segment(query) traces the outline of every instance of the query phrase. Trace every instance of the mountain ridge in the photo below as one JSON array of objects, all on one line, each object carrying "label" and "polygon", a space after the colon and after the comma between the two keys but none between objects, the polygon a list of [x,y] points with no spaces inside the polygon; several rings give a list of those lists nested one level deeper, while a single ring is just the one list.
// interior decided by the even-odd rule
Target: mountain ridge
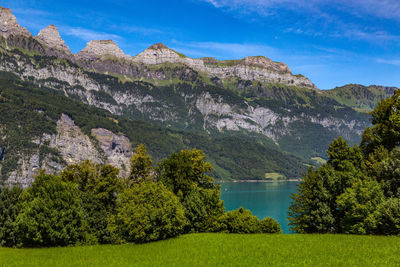
[{"label": "mountain ridge", "polygon": [[[128,56],[111,40],[89,42],[86,48],[75,54],[69,54],[55,26],[49,27],[38,36],[28,35],[15,24],[11,11],[7,11],[7,21],[12,21],[13,28],[8,27],[7,34],[0,36],[0,80],[9,78],[30,84],[41,94],[49,91],[48,100],[53,99],[51,94],[61,94],[70,100],[62,102],[72,106],[75,100],[93,112],[85,120],[100,120],[101,124],[88,129],[81,125],[66,107],[56,105],[50,106],[41,100],[42,105],[57,110],[57,116],[44,123],[51,125],[53,135],[62,114],[66,114],[84,129],[85,137],[74,130],[82,147],[73,149],[41,135],[25,141],[26,147],[39,146],[39,150],[26,150],[22,147],[12,151],[18,144],[19,129],[12,124],[0,124],[0,130],[15,134],[17,139],[10,140],[6,133],[0,141],[0,151],[5,147],[5,161],[0,161],[0,166],[4,175],[17,170],[25,174],[25,181],[30,181],[30,160],[37,165],[55,164],[49,159],[60,156],[60,160],[81,159],[80,152],[85,146],[97,149],[100,159],[106,151],[115,156],[113,164],[121,164],[120,157],[114,155],[106,141],[120,142],[126,152],[127,143],[138,144],[138,140],[143,140],[143,136],[134,135],[127,129],[121,132],[117,125],[106,127],[112,121],[132,121],[143,120],[160,128],[149,127],[141,134],[148,138],[144,140],[151,148],[156,158],[172,153],[174,149],[195,147],[205,150],[216,170],[216,177],[223,179],[266,179],[272,173],[284,173],[287,178],[298,178],[306,166],[318,164],[311,158],[326,157],[325,150],[331,140],[340,135],[353,144],[359,142],[361,132],[370,122],[366,112],[372,109],[379,99],[388,97],[396,88],[351,85],[326,91],[276,79],[283,76],[292,77],[290,70],[284,63],[274,62],[264,57],[248,57],[241,60],[229,60],[221,61],[211,58],[191,59],[159,43],[153,45],[135,57]],[[89,107],[104,109],[112,115],[103,115],[110,118],[105,120]],[[13,152],[16,159],[27,159],[10,166],[10,156]],[[158,141],[150,140],[153,129],[159,129]],[[87,139],[96,138],[95,144],[88,145]],[[26,96],[42,99],[33,93]],[[298,75],[297,82],[307,78]],[[283,161],[288,170],[278,165]],[[259,78],[264,72],[271,76]],[[45,149],[47,143],[56,144]]]}]

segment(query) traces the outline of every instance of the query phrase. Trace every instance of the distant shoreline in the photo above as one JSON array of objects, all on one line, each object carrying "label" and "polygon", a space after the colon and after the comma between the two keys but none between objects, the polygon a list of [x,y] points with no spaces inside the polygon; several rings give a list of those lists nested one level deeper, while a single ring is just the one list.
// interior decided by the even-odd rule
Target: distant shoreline
[{"label": "distant shoreline", "polygon": [[244,182],[251,183],[264,182],[268,183],[279,182],[299,182],[303,180],[301,179],[288,179],[284,180],[216,180],[217,184],[219,182],[223,183],[228,182]]}]

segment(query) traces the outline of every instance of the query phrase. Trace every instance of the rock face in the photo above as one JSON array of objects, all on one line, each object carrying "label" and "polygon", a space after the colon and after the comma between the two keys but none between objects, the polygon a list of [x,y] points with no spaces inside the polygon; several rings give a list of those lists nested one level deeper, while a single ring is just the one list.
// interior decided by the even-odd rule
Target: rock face
[{"label": "rock face", "polygon": [[[55,25],[51,25],[44,29],[32,40],[26,38],[32,36],[27,29],[21,27],[12,13],[10,9],[0,7],[0,32],[2,36],[7,38],[9,45],[19,47],[46,55],[67,58],[83,67],[97,70],[101,72],[128,75],[134,78],[148,78],[161,77],[161,79],[169,79],[167,75],[160,73],[155,73],[145,66],[168,63],[185,65],[187,69],[201,72],[212,78],[224,79],[235,78],[239,78],[243,80],[258,81],[269,83],[278,83],[309,88],[316,89],[315,85],[306,77],[299,75],[293,75],[289,68],[283,63],[274,62],[265,57],[249,57],[239,60],[225,60],[221,61],[211,58],[194,59],[185,56],[167,47],[161,43],[155,44],[133,58],[123,52],[113,40],[98,40],[90,41],[82,51],[73,56],[60,35]],[[21,35],[25,38],[21,40]]]},{"label": "rock face", "polygon": [[[34,144],[38,145],[38,149],[29,155],[21,155],[20,159],[18,163],[19,168],[9,174],[5,184],[8,185],[20,185],[25,188],[33,182],[35,175],[37,175],[41,169],[45,169],[47,173],[58,173],[67,165],[79,163],[85,160],[90,160],[93,162],[101,164],[110,164],[120,169],[120,176],[124,177],[129,174],[129,162],[132,155],[132,147],[128,138],[122,135],[118,135],[106,129],[100,128],[92,129],[91,133],[97,140],[101,148],[96,148],[92,140],[86,135],[81,130],[68,115],[62,114],[56,125],[57,133],[52,135],[44,134],[39,140],[31,140]],[[50,155],[42,155],[40,152],[40,147],[45,145],[59,152],[62,162],[58,160],[54,161],[54,157]]]},{"label": "rock face", "polygon": [[87,159],[97,163],[101,163],[102,158],[100,154],[94,146],[91,141],[89,137],[85,135],[69,116],[62,114],[61,118],[57,122],[57,136],[50,144],[51,147],[57,148],[68,165],[78,163]]},{"label": "rock face", "polygon": [[130,56],[126,55],[117,45],[114,41],[110,40],[92,40],[94,41],[90,41],[84,49],[76,55],[77,60],[78,59],[89,59],[101,57],[114,57],[120,59],[124,59],[129,60]]},{"label": "rock face", "polygon": [[2,36],[7,38],[11,35],[20,35],[31,36],[30,32],[25,28],[21,27],[18,23],[15,16],[12,14],[11,9],[7,8],[0,7],[0,32]]},{"label": "rock face", "polygon": [[234,77],[238,77],[244,80],[256,80],[269,83],[279,83],[289,85],[299,86],[316,89],[315,85],[306,77],[299,75],[293,75],[287,65],[283,63],[274,62],[266,57],[247,57],[241,60],[227,60],[219,61],[213,58],[193,59],[180,54],[168,48],[162,44],[155,44],[133,58],[133,62],[139,62],[144,64],[153,65],[168,63],[173,63],[184,64],[198,71],[204,72],[211,77],[216,77],[220,79],[225,79]]},{"label": "rock face", "polygon": [[47,46],[57,52],[68,55],[72,55],[70,50],[61,37],[57,28],[55,25],[49,25],[49,26],[39,32],[39,34],[34,38],[42,42]]},{"label": "rock face", "polygon": [[130,142],[128,138],[122,135],[117,135],[106,129],[100,128],[90,130],[92,135],[97,139],[101,147],[105,154],[107,159],[106,163],[114,166],[120,169],[120,175],[127,176],[129,172],[129,167],[130,159],[132,155],[132,147]]}]

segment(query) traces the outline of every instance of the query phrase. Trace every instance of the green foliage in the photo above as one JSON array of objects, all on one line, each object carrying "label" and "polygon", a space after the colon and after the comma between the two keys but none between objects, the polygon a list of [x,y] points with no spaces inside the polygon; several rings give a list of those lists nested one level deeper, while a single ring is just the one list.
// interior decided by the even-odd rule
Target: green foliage
[{"label": "green foliage", "polygon": [[382,146],[391,151],[396,147],[400,145],[400,90],[396,90],[391,98],[385,99],[381,101],[378,105],[371,113],[373,126],[365,130],[363,134],[362,139],[361,146],[365,154],[372,153],[377,147]]},{"label": "green foliage", "polygon": [[299,186],[298,192],[292,196],[293,202],[289,209],[289,220],[293,230],[300,233],[330,233],[375,234],[398,234],[400,226],[399,215],[399,204],[398,200],[400,189],[400,152],[398,148],[400,141],[400,90],[397,90],[391,98],[381,101],[371,113],[373,126],[365,129],[360,147],[356,146],[350,147],[347,142],[340,138],[334,140],[327,151],[328,161],[316,171],[310,169]]},{"label": "green foliage", "polygon": [[177,197],[171,192],[160,182],[145,181],[140,183],[134,184],[130,187],[125,189],[122,193],[118,195],[117,202],[117,211],[116,215],[111,217],[109,228],[115,235],[124,241],[141,243],[146,242],[165,239],[171,237],[179,235],[183,230],[186,221],[183,209]]},{"label": "green foliage", "polygon": [[108,218],[116,212],[116,200],[117,196],[122,190],[122,182],[118,176],[119,170],[111,165],[100,165],[89,161],[85,161],[79,164],[70,165],[62,171],[61,176],[62,180],[76,184],[79,190],[82,201],[82,205],[84,212],[84,217],[88,225],[87,231],[93,240],[91,242],[108,243],[112,242],[111,233],[107,230],[108,222]]},{"label": "green foliage", "polygon": [[129,184],[142,182],[143,181],[150,180],[152,175],[154,172],[152,165],[152,161],[151,156],[147,154],[146,147],[144,144],[142,144],[137,147],[136,146],[135,152],[132,156],[131,160],[130,161],[130,174],[127,181]]},{"label": "green foliage", "polygon": [[225,211],[223,203],[220,199],[220,189],[210,189],[202,188],[194,184],[191,189],[186,196],[181,200],[184,208],[186,217],[190,223],[185,228],[185,232],[207,232],[212,228],[215,221]]},{"label": "green foliage", "polygon": [[7,188],[8,187],[0,188],[0,246],[12,247],[17,245],[17,238],[15,230],[15,220],[19,213],[21,206],[21,202],[20,204],[19,198],[23,190],[19,187]]},{"label": "green foliage", "polygon": [[185,209],[185,215],[190,223],[185,231],[207,231],[211,226],[215,219],[224,212],[223,202],[220,199],[220,187],[214,183],[214,179],[208,175],[212,170],[211,164],[205,161],[205,154],[200,150],[194,149],[192,150],[184,150],[173,154],[168,158],[162,161],[157,168],[158,175],[158,179],[164,183],[172,192],[178,196]]},{"label": "green foliage", "polygon": [[381,203],[377,206],[375,211],[373,212],[371,220],[369,221],[370,227],[374,229],[374,233],[381,235],[400,235],[400,198],[390,198],[385,201]]},{"label": "green foliage", "polygon": [[256,216],[252,215],[251,211],[243,209],[244,208],[239,208],[239,209],[232,211],[227,212],[220,216],[216,222],[214,230],[217,232],[222,232],[244,234],[248,234],[261,233],[260,221]]},{"label": "green foliage", "polygon": [[242,207],[236,210],[227,212],[220,216],[215,222],[213,227],[213,231],[218,232],[234,233],[243,234],[268,233],[281,233],[281,229],[279,224],[273,219],[269,217],[265,218],[261,221],[248,210],[242,209]]},{"label": "green foliage", "polygon": [[270,217],[267,217],[260,221],[260,226],[262,234],[263,233],[282,233],[282,231],[280,225],[277,221]]},{"label": "green foliage", "polygon": [[340,223],[341,232],[352,234],[366,234],[373,233],[373,229],[369,229],[372,225],[376,225],[376,223],[372,217],[372,213],[375,211],[376,207],[384,201],[384,197],[382,189],[376,181],[372,180],[358,180],[341,195],[337,199],[338,207],[344,214],[343,218]]},{"label": "green foliage", "polygon": [[197,184],[203,188],[218,188],[214,183],[214,179],[208,175],[212,172],[212,167],[210,163],[205,161],[205,155],[203,151],[195,149],[191,150],[183,150],[177,153],[173,153],[169,158],[164,160],[159,164],[158,171],[158,179],[164,183],[167,187],[177,195],[185,198],[187,194],[191,191],[193,183]]},{"label": "green foliage", "polygon": [[50,175],[42,173],[36,177],[31,187],[24,191],[21,196],[22,203],[21,211],[15,221],[16,232],[18,239],[18,245],[26,247],[51,246],[63,246],[81,243],[86,241],[85,231],[87,226],[84,220],[84,212],[81,206],[82,202],[75,184],[62,181],[59,176]]}]

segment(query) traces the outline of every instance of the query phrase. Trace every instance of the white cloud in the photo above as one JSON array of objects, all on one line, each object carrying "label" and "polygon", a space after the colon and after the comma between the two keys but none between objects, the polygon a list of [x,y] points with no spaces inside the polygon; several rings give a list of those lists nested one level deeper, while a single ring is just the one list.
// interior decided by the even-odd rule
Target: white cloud
[{"label": "white cloud", "polygon": [[400,1],[396,0],[316,0],[201,0],[199,1],[207,2],[218,8],[224,8],[230,10],[239,10],[243,12],[247,12],[250,11],[255,12],[261,15],[270,15],[274,9],[280,8],[296,10],[306,10],[315,13],[323,12],[324,9],[329,6],[355,14],[358,13],[362,13],[372,15],[381,18],[395,19],[400,20]]},{"label": "white cloud", "polygon": [[95,31],[78,27],[62,27],[61,30],[64,34],[71,36],[73,36],[88,42],[88,41],[95,40],[104,40],[111,39],[115,41],[121,40],[123,39],[121,36],[114,34],[102,32]]},{"label": "white cloud", "polygon": [[400,59],[385,59],[380,58],[376,59],[376,62],[386,64],[398,66],[400,66]]},{"label": "white cloud", "polygon": [[225,43],[219,42],[191,42],[185,43],[177,41],[172,41],[172,47],[171,48],[178,51],[193,57],[208,57],[212,56],[220,59],[224,59],[243,58],[247,56],[255,56],[264,55],[269,57],[274,56],[279,54],[277,50],[269,46],[256,44]]}]

